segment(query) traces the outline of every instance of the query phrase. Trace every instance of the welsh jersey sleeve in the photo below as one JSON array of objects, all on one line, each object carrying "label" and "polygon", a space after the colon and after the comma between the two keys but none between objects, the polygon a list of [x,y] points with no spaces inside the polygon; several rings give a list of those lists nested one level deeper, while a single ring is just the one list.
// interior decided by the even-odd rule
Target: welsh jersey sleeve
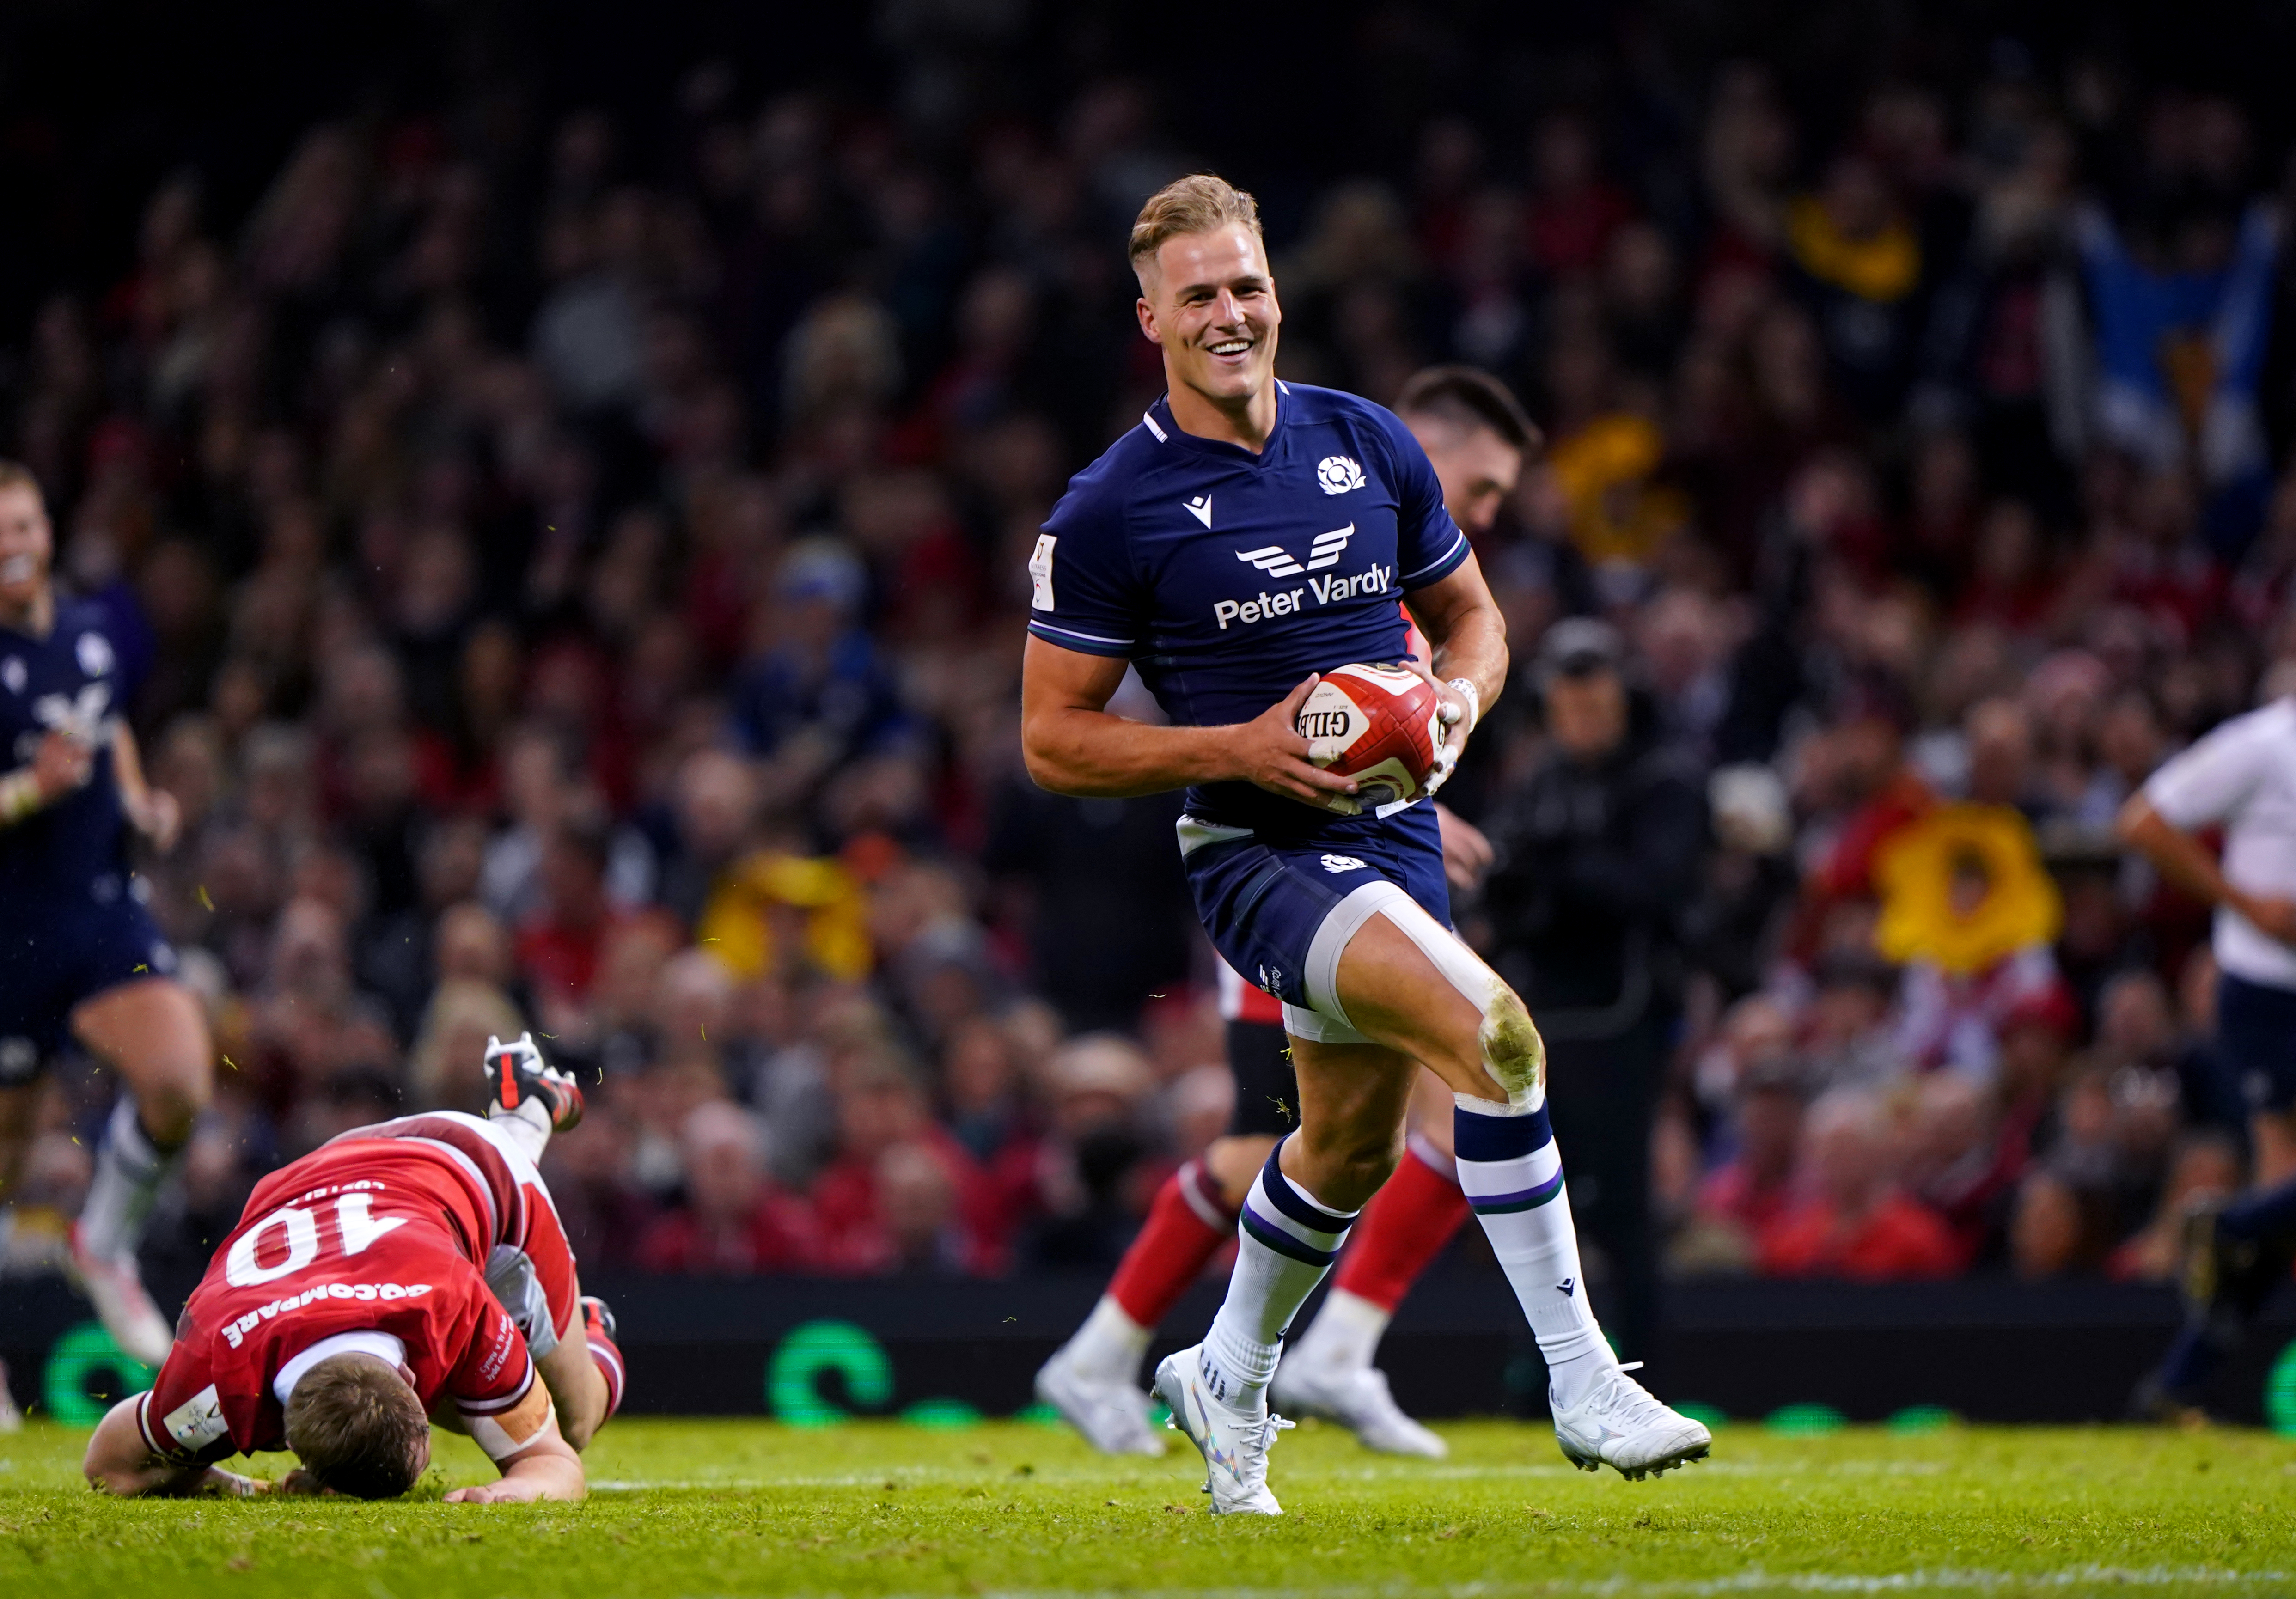
[{"label": "welsh jersey sleeve", "polygon": [[182,1465],[208,1464],[240,1452],[226,1418],[216,1378],[209,1365],[185,1343],[176,1343],[152,1387],[138,1398],[135,1414],[145,1444],[154,1455]]},{"label": "welsh jersey sleeve", "polygon": [[1128,660],[1136,653],[1142,636],[1141,611],[1120,502],[1100,485],[1074,484],[1046,519],[1028,565],[1031,586],[1030,634],[1053,645],[1085,653]]},{"label": "welsh jersey sleeve", "polygon": [[1436,583],[1463,564],[1471,552],[1469,542],[1445,506],[1440,483],[1423,449],[1398,417],[1382,411],[1380,420],[1388,454],[1390,476],[1398,494],[1398,585],[1406,591]]},{"label": "welsh jersey sleeve", "polygon": [[554,1413],[545,1387],[540,1382],[526,1341],[509,1316],[488,1295],[463,1353],[447,1377],[445,1389],[476,1443],[497,1464],[532,1444]]}]

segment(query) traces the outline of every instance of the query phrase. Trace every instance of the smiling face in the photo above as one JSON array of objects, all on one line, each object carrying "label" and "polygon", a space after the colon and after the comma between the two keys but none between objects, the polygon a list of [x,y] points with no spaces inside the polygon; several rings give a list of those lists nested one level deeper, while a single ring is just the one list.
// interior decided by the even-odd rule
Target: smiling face
[{"label": "smiling face", "polygon": [[1139,319],[1144,334],[1162,349],[1168,384],[1177,400],[1185,388],[1221,410],[1232,410],[1272,390],[1281,313],[1263,247],[1255,233],[1241,224],[1229,224],[1204,233],[1183,234],[1168,239],[1140,264]]},{"label": "smiling face", "polygon": [[33,606],[48,582],[53,551],[52,528],[38,490],[27,483],[16,482],[0,486],[0,613],[17,614]]}]

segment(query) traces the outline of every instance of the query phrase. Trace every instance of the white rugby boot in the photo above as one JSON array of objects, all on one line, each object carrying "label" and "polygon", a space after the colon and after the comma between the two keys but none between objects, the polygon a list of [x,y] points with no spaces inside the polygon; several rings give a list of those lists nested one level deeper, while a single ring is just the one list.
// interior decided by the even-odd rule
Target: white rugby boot
[{"label": "white rugby boot", "polygon": [[1069,1346],[1062,1346],[1035,1375],[1034,1390],[1039,1401],[1054,1408],[1091,1446],[1103,1454],[1162,1456],[1167,1444],[1148,1421],[1149,1397],[1131,1382],[1095,1375],[1071,1357]]},{"label": "white rugby boot", "polygon": [[1288,1351],[1270,1388],[1270,1401],[1291,1413],[1324,1417],[1347,1427],[1365,1447],[1380,1453],[1440,1460],[1447,1456],[1448,1446],[1441,1437],[1404,1413],[1392,1397],[1387,1375],[1375,1367],[1342,1365],[1301,1358],[1308,1352],[1305,1347]]},{"label": "white rugby boot", "polygon": [[1657,1475],[1707,1456],[1712,1439],[1707,1427],[1660,1403],[1628,1374],[1632,1366],[1618,1368],[1598,1382],[1578,1406],[1565,1407],[1550,1400],[1557,1441],[1567,1458],[1578,1468],[1594,1472],[1607,1463],[1630,1480]]},{"label": "white rugby boot", "polygon": [[70,1273],[95,1310],[101,1323],[122,1353],[155,1371],[165,1364],[174,1341],[172,1331],[142,1283],[139,1268],[133,1255],[118,1258],[101,1256],[86,1247],[82,1228],[75,1222],[70,1234]]},{"label": "white rugby boot", "polygon": [[1152,1391],[1172,1412],[1171,1425],[1194,1443],[1206,1462],[1206,1491],[1211,1496],[1213,1513],[1281,1515],[1283,1510],[1266,1485],[1267,1452],[1278,1432],[1295,1424],[1269,1412],[1264,1393],[1250,1410],[1235,1406],[1217,1397],[1201,1372],[1201,1344],[1177,1351],[1159,1364]]},{"label": "white rugby boot", "polygon": [[0,1434],[10,1433],[20,1431],[23,1424],[22,1413],[14,1402],[9,1387],[7,1368],[4,1362],[0,1362]]}]

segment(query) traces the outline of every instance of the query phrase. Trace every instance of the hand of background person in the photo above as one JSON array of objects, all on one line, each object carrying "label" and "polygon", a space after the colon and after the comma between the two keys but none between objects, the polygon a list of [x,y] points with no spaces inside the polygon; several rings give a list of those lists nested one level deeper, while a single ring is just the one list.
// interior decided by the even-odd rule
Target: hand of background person
[{"label": "hand of background person", "polygon": [[1439,822],[1446,876],[1452,889],[1469,891],[1479,886],[1493,863],[1496,852],[1488,837],[1479,829],[1438,801],[1433,807]]},{"label": "hand of background person", "polygon": [[127,808],[130,823],[148,839],[160,854],[172,851],[180,836],[182,822],[181,808],[171,793],[162,790],[153,789],[147,791],[141,803]]},{"label": "hand of background person", "polygon": [[43,736],[31,767],[42,806],[52,804],[86,784],[93,773],[94,750],[89,743],[70,734],[52,729]]}]

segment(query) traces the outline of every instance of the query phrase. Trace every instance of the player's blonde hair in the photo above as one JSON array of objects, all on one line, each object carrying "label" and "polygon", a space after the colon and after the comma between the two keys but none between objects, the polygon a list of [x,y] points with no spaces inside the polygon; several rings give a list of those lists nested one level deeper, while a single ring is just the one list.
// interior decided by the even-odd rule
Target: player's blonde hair
[{"label": "player's blonde hair", "polygon": [[1215,174],[1195,174],[1172,181],[1148,199],[1138,214],[1129,236],[1128,258],[1136,273],[1153,258],[1163,243],[1172,238],[1210,232],[1229,225],[1243,226],[1264,248],[1264,237],[1256,201],[1250,193],[1239,190]]},{"label": "player's blonde hair", "polygon": [[396,1374],[372,1360],[345,1354],[318,1361],[298,1381],[284,1408],[284,1430],[289,1446],[321,1486],[363,1500],[390,1498],[404,1494],[416,1481],[428,1459],[429,1421],[414,1390]]},{"label": "player's blonde hair", "polygon": [[20,488],[29,489],[37,497],[45,498],[38,480],[29,468],[18,462],[0,457],[0,492]]}]

